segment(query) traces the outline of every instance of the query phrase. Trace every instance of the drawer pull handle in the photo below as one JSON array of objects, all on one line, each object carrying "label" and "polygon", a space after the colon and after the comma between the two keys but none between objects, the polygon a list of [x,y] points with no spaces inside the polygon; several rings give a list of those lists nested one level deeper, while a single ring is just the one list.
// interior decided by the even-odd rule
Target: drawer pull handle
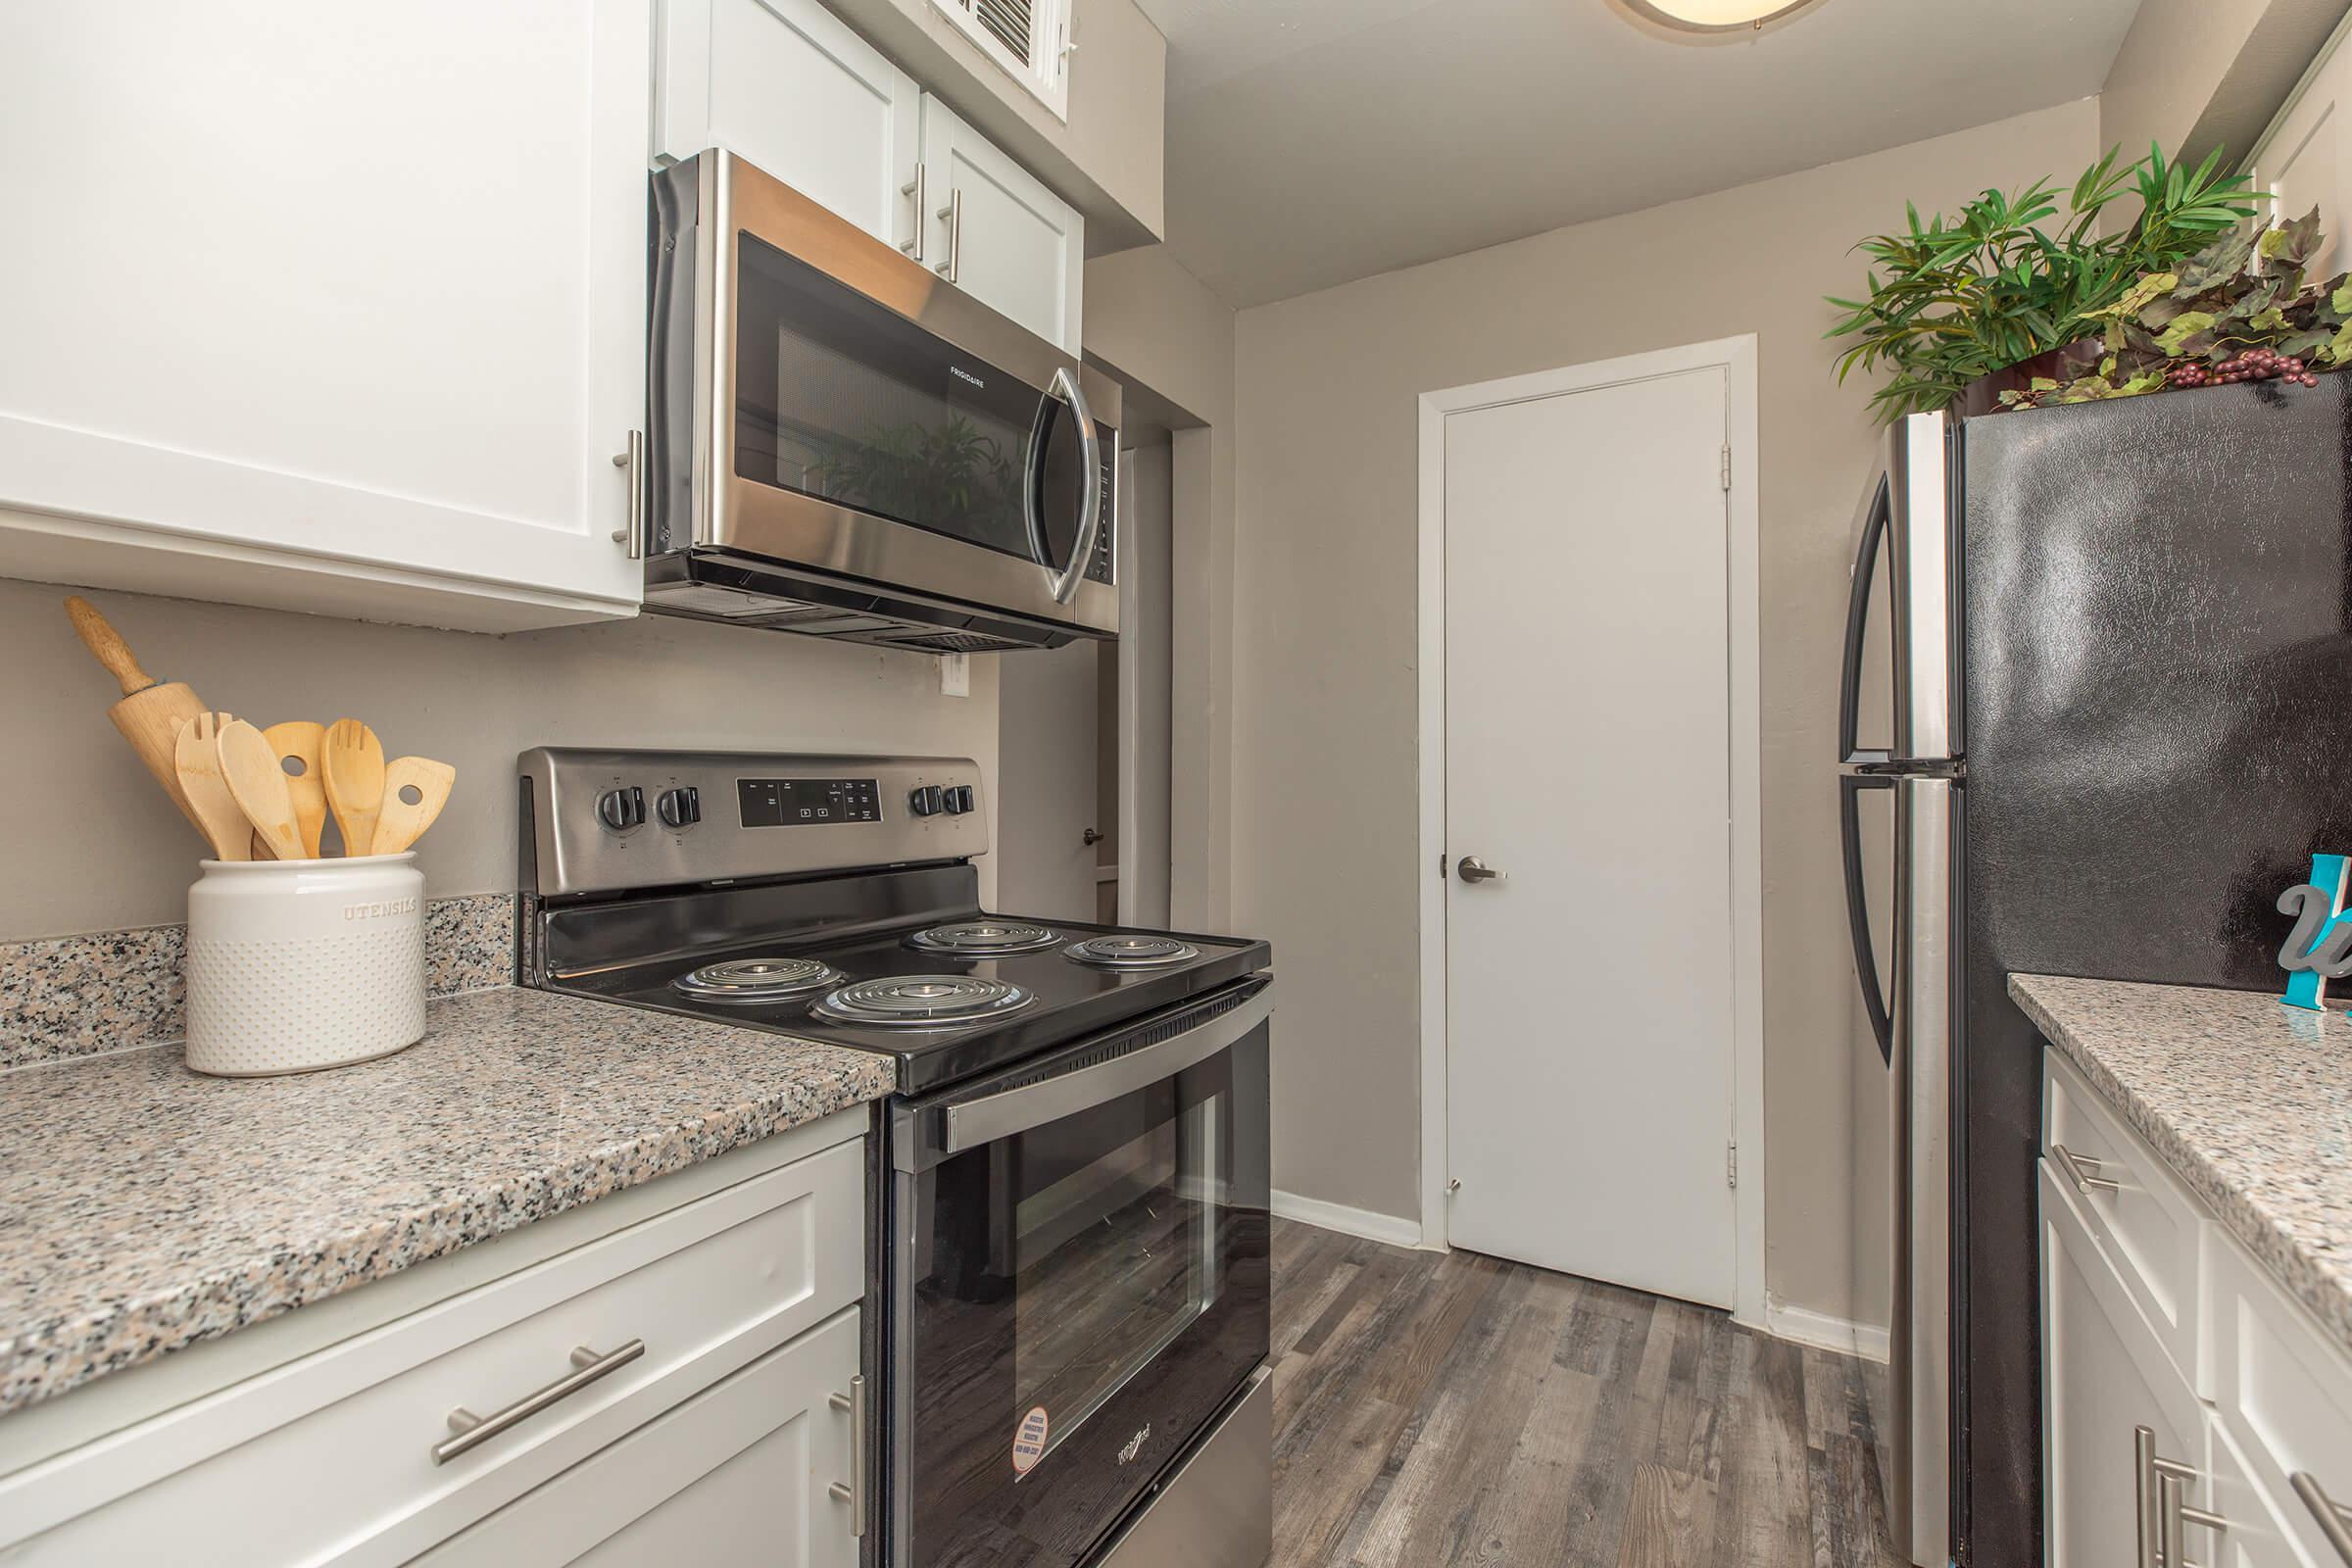
[{"label": "drawer pull handle", "polygon": [[2193,1465],[2158,1455],[2154,1430],[2143,1425],[2134,1427],[2135,1535],[2137,1568],[2201,1568],[2185,1556],[2185,1527],[2191,1523],[2216,1532],[2225,1532],[2230,1524],[2225,1517],[2185,1504],[2185,1484],[2201,1478]]},{"label": "drawer pull handle", "polygon": [[585,1347],[574,1348],[570,1357],[575,1370],[487,1417],[480,1417],[462,1407],[451,1412],[447,1422],[455,1435],[432,1447],[433,1463],[444,1464],[550,1407],[643,1355],[646,1344],[637,1338],[609,1352],[600,1353]]},{"label": "drawer pull handle", "polygon": [[2290,1483],[2316,1519],[2324,1537],[2348,1566],[2352,1564],[2352,1507],[2334,1501],[2322,1487],[2316,1477],[2307,1472],[2295,1472],[2290,1477]]},{"label": "drawer pull handle", "polygon": [[2094,1190],[2116,1195],[2121,1190],[2119,1182],[2094,1173],[2102,1169],[2104,1162],[2096,1158],[2076,1153],[2062,1145],[2052,1144],[2051,1152],[2073,1184],[2086,1196]]},{"label": "drawer pull handle", "polygon": [[852,1376],[848,1394],[835,1393],[828,1397],[831,1408],[851,1414],[851,1480],[849,1484],[834,1482],[827,1488],[830,1497],[847,1505],[852,1513],[853,1538],[863,1538],[867,1529],[868,1456],[868,1422],[867,1384],[862,1375]]}]

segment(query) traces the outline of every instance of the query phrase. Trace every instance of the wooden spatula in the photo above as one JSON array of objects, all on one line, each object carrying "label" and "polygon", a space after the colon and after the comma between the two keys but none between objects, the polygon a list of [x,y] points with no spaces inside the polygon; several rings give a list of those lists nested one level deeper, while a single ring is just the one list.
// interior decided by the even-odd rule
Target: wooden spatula
[{"label": "wooden spatula", "polygon": [[273,858],[284,860],[305,858],[289,783],[277,755],[260,729],[245,721],[232,719],[220,725],[217,740],[220,770],[235,801]]},{"label": "wooden spatula", "polygon": [[198,712],[181,726],[174,745],[175,774],[181,797],[213,849],[215,858],[225,861],[250,859],[249,845],[254,829],[234,797],[221,768],[218,740],[220,725],[233,721],[227,713]]},{"label": "wooden spatula", "polygon": [[209,838],[211,833],[182,791],[177,775],[176,747],[179,733],[193,717],[207,710],[186,683],[157,681],[142,669],[122,637],[95,607],[79,596],[68,596],[64,605],[78,636],[103,666],[118,680],[122,696],[109,710],[110,718],[177,808]]},{"label": "wooden spatula", "polygon": [[327,727],[324,738],[321,768],[326,800],[336,818],[346,857],[371,854],[378,812],[383,801],[385,767],[381,745],[373,731],[356,719],[344,718]]},{"label": "wooden spatula", "polygon": [[428,759],[406,757],[395,760],[385,768],[382,803],[370,853],[376,855],[397,854],[410,848],[437,818],[454,785],[456,773],[450,765]]},{"label": "wooden spatula", "polygon": [[285,772],[305,857],[318,857],[326,807],[322,766],[325,727],[316,721],[287,721],[270,726],[262,732],[281,760],[281,770]]}]

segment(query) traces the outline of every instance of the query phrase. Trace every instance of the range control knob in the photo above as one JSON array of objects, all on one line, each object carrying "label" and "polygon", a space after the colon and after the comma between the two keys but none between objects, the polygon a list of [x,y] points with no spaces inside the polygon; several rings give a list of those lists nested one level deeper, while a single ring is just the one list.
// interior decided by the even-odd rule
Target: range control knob
[{"label": "range control knob", "polygon": [[945,794],[940,786],[923,786],[910,791],[909,808],[916,817],[928,817],[939,813],[945,807]]},{"label": "range control knob", "polygon": [[969,787],[946,787],[941,791],[944,809],[951,815],[959,815],[971,809],[971,792]]},{"label": "range control knob", "polygon": [[619,787],[607,792],[599,798],[596,808],[599,818],[608,829],[618,832],[643,824],[645,818],[645,807],[642,789],[637,787]]},{"label": "range control knob", "polygon": [[659,820],[667,828],[678,829],[693,825],[701,820],[698,789],[690,786],[666,789],[658,796],[655,808]]}]

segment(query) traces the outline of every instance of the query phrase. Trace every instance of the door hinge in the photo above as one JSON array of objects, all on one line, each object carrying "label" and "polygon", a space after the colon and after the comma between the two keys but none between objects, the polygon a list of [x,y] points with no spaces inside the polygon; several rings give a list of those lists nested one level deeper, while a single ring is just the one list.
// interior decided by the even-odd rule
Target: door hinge
[{"label": "door hinge", "polygon": [[1732,471],[1732,448],[1727,444],[1721,448],[1720,459],[1720,487],[1727,492],[1732,489],[1733,482]]},{"label": "door hinge", "polygon": [[1738,1154],[1737,1141],[1729,1141],[1727,1145],[1726,1166],[1727,1186],[1733,1189],[1737,1189],[1739,1181]]}]

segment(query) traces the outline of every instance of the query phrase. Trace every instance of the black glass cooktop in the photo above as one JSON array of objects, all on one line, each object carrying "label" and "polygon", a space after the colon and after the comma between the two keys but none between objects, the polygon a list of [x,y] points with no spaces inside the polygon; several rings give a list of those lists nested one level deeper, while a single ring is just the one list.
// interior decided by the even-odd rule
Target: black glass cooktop
[{"label": "black glass cooktop", "polygon": [[[845,940],[777,940],[753,937],[719,943],[689,955],[598,970],[555,982],[559,989],[889,1054],[896,1058],[901,1093],[919,1093],[1066,1044],[1233,983],[1270,965],[1270,949],[1262,942],[1185,935],[1174,938],[1190,955],[1151,968],[1104,968],[1076,961],[1064,950],[1087,939],[1107,936],[1166,936],[1101,925],[973,913],[957,916],[957,924],[981,921],[1050,929],[1058,939],[1052,945],[995,956],[974,956],[909,946],[907,938],[938,923],[928,919]],[[811,1007],[838,988],[898,977],[968,978],[1016,989],[1023,1002],[1000,1001],[968,1022],[910,1027],[905,1021],[858,1023]],[[767,1000],[719,999],[679,990],[675,981],[714,964],[767,960],[815,960],[839,977]],[[779,982],[813,973],[813,965],[777,964]],[[999,987],[956,987],[981,1006],[981,992],[1002,996]],[[943,1007],[957,1000],[942,987]]]}]

